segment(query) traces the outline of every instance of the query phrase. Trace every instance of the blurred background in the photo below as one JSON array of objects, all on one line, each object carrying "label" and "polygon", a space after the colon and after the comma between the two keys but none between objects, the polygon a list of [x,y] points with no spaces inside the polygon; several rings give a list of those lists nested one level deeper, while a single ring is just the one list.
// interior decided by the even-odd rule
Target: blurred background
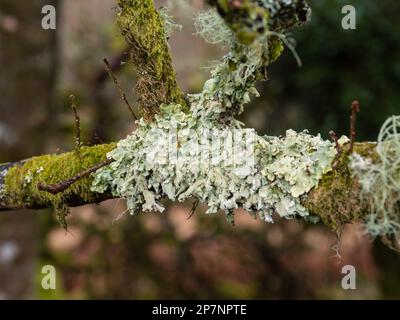
[{"label": "blurred background", "polygon": [[[112,200],[99,205],[90,205],[73,209],[68,219],[68,233],[59,226],[52,210],[0,213],[0,299],[64,299],[123,298],[127,299],[214,298],[274,299],[285,298],[369,299],[400,298],[400,257],[380,243],[365,236],[362,225],[345,226],[340,243],[341,258],[335,257],[336,235],[322,225],[306,225],[300,222],[276,220],[275,225],[253,220],[246,212],[238,212],[235,228],[228,224],[222,215],[204,215],[205,207],[199,207],[192,219],[186,220],[192,204],[168,204],[167,214],[142,214],[138,217],[125,216],[113,222],[125,209],[124,201]],[[82,139],[88,145],[119,140],[132,131],[132,121],[113,84],[104,72],[102,58],[108,58],[131,101],[136,99],[133,89],[136,75],[133,67],[126,62],[126,47],[115,23],[112,0],[0,0],[0,162],[14,161],[40,154],[70,150],[74,147],[74,119],[70,109],[69,94],[76,94],[82,125]],[[400,2],[396,0],[367,1],[361,0],[309,0],[313,13],[312,23],[293,34],[304,67],[299,68],[288,50],[270,69],[268,82],[258,84],[262,97],[254,99],[241,117],[247,126],[254,127],[262,134],[280,135],[290,128],[301,130],[306,128],[327,138],[330,129],[339,135],[348,133],[349,104],[356,98],[361,102],[362,111],[357,121],[357,139],[362,140],[375,140],[381,125],[387,117],[400,112],[400,23],[398,17]],[[171,12],[177,22],[183,26],[182,30],[174,32],[170,40],[174,63],[180,84],[188,93],[198,92],[207,78],[209,62],[224,53],[193,35],[193,15],[204,6],[201,0],[181,1],[179,6],[174,5]],[[57,30],[41,29],[41,9],[48,3],[57,8]],[[347,4],[355,5],[357,12],[357,30],[342,30],[342,7]],[[42,265],[54,265],[57,272],[57,290],[41,289]],[[343,290],[341,268],[347,264],[353,265],[357,271],[357,290]],[[167,5],[167,1],[156,1],[158,7]]]}]

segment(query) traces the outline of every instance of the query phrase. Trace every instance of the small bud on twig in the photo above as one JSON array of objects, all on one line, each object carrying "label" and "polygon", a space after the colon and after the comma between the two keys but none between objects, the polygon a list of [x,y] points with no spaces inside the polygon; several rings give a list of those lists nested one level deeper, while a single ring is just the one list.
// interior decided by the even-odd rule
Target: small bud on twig
[{"label": "small bud on twig", "polygon": [[353,148],[355,140],[356,134],[355,128],[356,118],[357,113],[360,112],[360,105],[358,101],[356,100],[352,103],[351,107],[350,126],[350,147],[348,151],[348,154],[351,154],[353,152]]}]

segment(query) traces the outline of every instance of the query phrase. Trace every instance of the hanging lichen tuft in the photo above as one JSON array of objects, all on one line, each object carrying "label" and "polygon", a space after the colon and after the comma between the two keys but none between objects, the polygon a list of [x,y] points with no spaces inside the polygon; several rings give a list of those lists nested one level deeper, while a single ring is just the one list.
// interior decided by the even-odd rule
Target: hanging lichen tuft
[{"label": "hanging lichen tuft", "polygon": [[392,245],[399,247],[400,227],[400,116],[391,116],[383,125],[379,134],[376,149],[377,159],[362,156],[356,153],[352,156],[350,164],[353,174],[360,182],[363,199],[369,203],[370,209],[370,213],[365,220],[368,233],[375,237],[380,236],[393,239],[397,242]]}]

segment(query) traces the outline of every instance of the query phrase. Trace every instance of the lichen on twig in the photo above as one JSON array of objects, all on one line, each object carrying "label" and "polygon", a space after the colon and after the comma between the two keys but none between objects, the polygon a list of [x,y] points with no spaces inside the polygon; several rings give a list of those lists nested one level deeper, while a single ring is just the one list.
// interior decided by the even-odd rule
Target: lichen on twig
[{"label": "lichen on twig", "polygon": [[[332,142],[306,133],[289,130],[281,137],[261,136],[243,126],[235,117],[256,92],[254,82],[267,78],[266,69],[282,52],[287,31],[308,21],[310,12],[305,0],[208,0],[214,9],[199,14],[196,20],[198,33],[212,43],[219,43],[230,50],[212,70],[211,77],[204,85],[202,92],[187,99],[177,85],[170,58],[167,41],[168,31],[173,22],[165,12],[157,12],[151,0],[118,0],[117,16],[120,27],[131,49],[132,62],[138,70],[139,80],[138,84],[139,104],[144,116],[138,122],[138,129],[117,144],[82,147],[80,160],[74,152],[57,155],[46,155],[11,164],[0,165],[0,209],[56,207],[61,213],[61,222],[65,223],[68,206],[96,202],[113,197],[125,198],[131,213],[154,210],[163,211],[162,197],[176,201],[194,200],[194,208],[200,203],[208,205],[207,213],[223,210],[228,221],[233,223],[235,208],[243,208],[253,215],[267,221],[272,221],[272,215],[276,213],[285,218],[301,217],[308,221],[320,220],[333,230],[339,231],[345,223],[366,220],[367,230],[373,235],[396,239],[400,233],[400,116],[389,119],[383,126],[377,143],[355,143],[355,118],[358,107],[353,103],[350,139],[331,133]],[[215,162],[208,156],[221,148],[225,153]],[[251,144],[246,138],[233,143],[234,136],[251,136]],[[213,143],[213,136],[219,139],[218,148]]]},{"label": "lichen on twig", "polygon": [[362,197],[369,205],[370,209],[370,213],[365,220],[367,232],[373,236],[400,236],[400,116],[391,116],[383,125],[378,136],[375,157],[365,157],[355,152],[351,157],[350,166],[354,175],[359,181],[361,185]]},{"label": "lichen on twig", "polygon": [[238,1],[210,0],[207,2],[216,8],[199,14],[195,20],[197,34],[204,37],[208,42],[220,44],[229,48],[229,53],[223,57],[221,61],[211,72],[212,77],[204,85],[203,90],[200,94],[190,95],[191,110],[195,117],[210,118],[218,118],[223,122],[228,122],[236,115],[242,113],[244,104],[249,102],[251,96],[259,96],[255,86],[256,80],[267,80],[267,67],[279,57],[283,50],[283,44],[289,44],[284,34],[309,21],[309,8],[304,0],[292,1],[256,1],[244,0]]}]

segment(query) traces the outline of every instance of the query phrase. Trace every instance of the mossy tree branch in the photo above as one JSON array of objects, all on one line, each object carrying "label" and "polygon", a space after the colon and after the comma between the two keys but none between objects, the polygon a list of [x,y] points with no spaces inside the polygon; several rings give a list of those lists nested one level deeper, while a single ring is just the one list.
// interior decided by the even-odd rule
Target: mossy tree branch
[{"label": "mossy tree branch", "polygon": [[39,186],[43,184],[47,185],[56,183],[67,180],[74,176],[106,159],[106,154],[113,149],[117,145],[114,143],[87,147],[81,147],[78,155],[76,151],[58,154],[53,154],[40,156],[13,163],[0,164],[0,211],[8,210],[27,209],[37,209],[62,206],[76,206],[89,203],[97,203],[111,197],[110,195],[94,193],[90,191],[90,186],[92,181],[91,177],[85,177],[76,182],[70,187],[63,192],[54,195],[48,192],[39,190]]},{"label": "mossy tree branch", "polygon": [[138,106],[144,118],[149,121],[159,111],[159,106],[163,103],[177,103],[188,109],[184,94],[177,84],[166,36],[163,19],[155,8],[153,0],[117,0],[117,21],[122,33],[130,47],[130,58],[136,69],[139,77],[136,87],[138,95]]},{"label": "mossy tree branch", "polygon": [[[115,143],[87,147],[82,147],[80,157],[74,152],[41,156],[14,163],[0,164],[0,211],[23,209],[37,209],[57,206],[62,200],[66,206],[76,206],[100,202],[112,198],[110,194],[101,194],[90,191],[93,178],[89,176],[78,181],[62,193],[56,195],[37,189],[41,183],[51,184],[66,180],[72,176],[106,159],[106,153],[115,148]],[[320,217],[323,223],[333,230],[337,229],[345,223],[350,223],[360,221],[369,213],[367,204],[361,201],[360,186],[357,180],[352,178],[348,165],[349,157],[344,151],[337,160],[333,170],[323,176],[317,187],[312,189],[302,200],[303,205],[309,210],[311,214]],[[375,144],[368,142],[354,144],[354,151],[363,156],[375,159]]]}]

